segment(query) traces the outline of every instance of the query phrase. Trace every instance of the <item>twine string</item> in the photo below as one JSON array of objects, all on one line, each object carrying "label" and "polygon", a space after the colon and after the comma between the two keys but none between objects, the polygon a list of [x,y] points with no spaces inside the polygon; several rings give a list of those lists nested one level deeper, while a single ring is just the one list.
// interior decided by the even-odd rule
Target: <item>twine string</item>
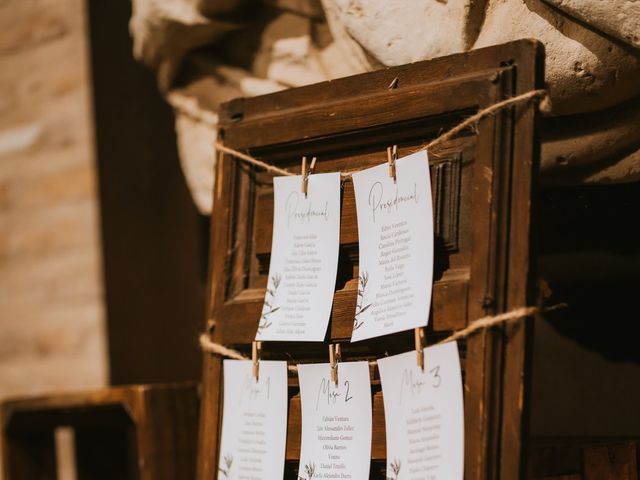
[{"label": "twine string", "polygon": [[546,90],[541,89],[527,92],[523,94],[506,99],[491,105],[479,111],[425,145],[420,148],[429,149],[451,139],[468,127],[476,124],[483,119],[493,115],[506,108],[517,104],[526,103],[534,99],[540,99],[539,107],[542,112],[546,113],[550,113],[550,102]]},{"label": "twine string", "polygon": [[[539,101],[539,107],[542,112],[547,113],[551,112],[551,104],[546,90],[534,90],[501,101],[484,108],[426,144],[421,145],[418,150],[430,149],[453,138],[470,126],[478,124],[481,120],[509,107],[535,100]],[[560,304],[543,309],[536,307],[524,307],[493,316],[484,317],[471,322],[467,327],[454,333],[437,344],[453,341],[468,337],[479,331],[512,321],[520,321],[537,313],[546,312],[567,306],[564,304]],[[224,145],[220,140],[216,140],[215,146],[219,152],[223,152],[236,159],[260,168],[266,171],[284,176],[292,176],[296,174],[272,164],[263,161],[247,154]],[[236,350],[212,341],[207,333],[203,333],[200,337],[200,345],[205,352],[237,360],[250,360],[247,356]],[[350,178],[354,172],[340,172],[343,179]],[[298,368],[294,365],[288,365],[288,370],[295,373]],[[172,105],[179,110],[184,105]],[[377,361],[370,361],[369,365],[376,365]]]},{"label": "twine string", "polygon": [[[566,304],[561,303],[546,308],[534,307],[523,307],[500,314],[492,316],[483,317],[472,322],[466,327],[441,340],[434,345],[436,345],[458,340],[469,337],[481,330],[485,330],[503,324],[520,321],[539,313],[544,313],[566,307]],[[228,358],[239,360],[249,360],[251,359],[238,351],[215,342],[211,340],[208,334],[204,333],[200,337],[200,346],[204,352]],[[291,372],[297,372],[297,365],[288,365],[287,369]],[[374,366],[378,363],[374,360],[369,362],[369,366]]]},{"label": "twine string", "polygon": [[218,140],[215,144],[217,150],[228,154],[237,159],[258,167],[270,172],[286,176],[294,176],[295,174],[287,170],[257,159],[240,151],[227,147]]},{"label": "twine string", "polygon": [[[469,127],[477,124],[484,118],[494,115],[500,111],[509,107],[535,100],[539,100],[539,107],[542,112],[550,113],[550,101],[546,90],[541,89],[539,90],[534,90],[501,101],[484,108],[426,144],[421,145],[416,151],[426,149],[428,150],[451,139]],[[261,160],[242,152],[226,146],[220,140],[216,140],[215,146],[218,150],[246,163],[250,164],[272,173],[284,176],[291,176],[298,175],[287,170]],[[354,172],[341,172],[341,177],[344,179],[350,178]]]}]

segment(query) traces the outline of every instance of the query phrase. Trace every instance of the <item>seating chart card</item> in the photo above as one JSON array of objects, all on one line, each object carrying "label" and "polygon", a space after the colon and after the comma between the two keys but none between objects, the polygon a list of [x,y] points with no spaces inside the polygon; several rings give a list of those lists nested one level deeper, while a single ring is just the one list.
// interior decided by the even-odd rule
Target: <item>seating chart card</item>
[{"label": "seating chart card", "polygon": [[222,435],[217,480],[283,478],[286,442],[288,397],[287,390],[287,366],[285,361],[260,361],[258,382],[252,375],[252,361],[225,360],[223,365],[224,385]]},{"label": "seating chart card", "polygon": [[302,436],[298,479],[332,478],[357,480],[369,478],[372,432],[372,402],[368,362],[346,362],[338,364],[338,385],[331,381],[329,364],[298,365],[302,419]]},{"label": "seating chart card", "polygon": [[353,174],[357,213],[359,240],[359,279],[357,303],[351,341],[353,342],[427,325],[431,298],[433,267],[433,213],[428,160],[426,151],[420,151],[396,161],[396,182],[389,174],[389,166],[384,164]]},{"label": "seating chart card", "polygon": [[272,246],[268,282],[256,339],[262,341],[320,341],[324,340],[331,310],[337,274],[340,226],[340,173],[309,175],[307,196],[301,190],[302,176],[274,177],[274,213]]},{"label": "seating chart card", "polygon": [[418,367],[414,351],[378,360],[384,400],[387,455],[387,478],[394,480],[462,480],[464,469],[464,419],[462,382],[457,342],[449,342],[425,349],[425,366],[424,371]]}]

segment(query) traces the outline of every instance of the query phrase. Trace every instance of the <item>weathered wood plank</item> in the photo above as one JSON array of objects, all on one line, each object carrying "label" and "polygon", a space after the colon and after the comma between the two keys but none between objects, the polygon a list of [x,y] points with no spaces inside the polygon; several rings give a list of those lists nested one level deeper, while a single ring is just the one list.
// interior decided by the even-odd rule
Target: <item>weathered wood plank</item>
[{"label": "weathered wood plank", "polygon": [[[240,122],[232,128],[226,130],[225,140],[237,148],[256,148],[324,135],[341,134],[388,124],[392,122],[399,124],[422,117],[426,107],[436,116],[460,109],[474,107],[461,99],[475,98],[477,102],[483,103],[483,83],[491,72],[471,77],[462,82],[458,79],[423,85],[418,87],[393,90],[384,90],[384,96],[379,92],[366,95],[357,94],[358,103],[350,99],[326,103],[311,103],[307,106],[293,110],[286,116],[276,114],[263,116],[256,119]],[[454,88],[456,93],[462,107],[457,107],[455,98],[450,94]]]},{"label": "weathered wood plank", "polygon": [[[469,279],[468,272],[462,271],[452,272],[434,284],[432,301],[434,314],[431,328],[435,331],[448,331],[463,328],[467,322],[466,305],[466,298],[467,284]],[[219,322],[218,326],[224,339],[231,344],[249,344],[255,336],[264,296],[263,288],[243,292],[243,296],[224,305],[225,322]],[[334,294],[329,336],[332,341],[345,341],[351,337],[357,294],[357,281],[349,281],[345,287]]]}]

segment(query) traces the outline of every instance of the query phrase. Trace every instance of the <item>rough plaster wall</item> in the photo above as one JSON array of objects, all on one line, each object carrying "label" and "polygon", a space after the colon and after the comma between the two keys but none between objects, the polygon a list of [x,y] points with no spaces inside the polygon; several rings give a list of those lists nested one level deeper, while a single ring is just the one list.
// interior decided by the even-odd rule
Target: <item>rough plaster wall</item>
[{"label": "rough plaster wall", "polygon": [[106,384],[105,336],[97,214],[96,183],[93,158],[88,47],[83,0],[0,0],[0,400],[9,396],[98,387]]},{"label": "rough plaster wall", "polygon": [[544,43],[546,54],[546,81],[553,105],[552,120],[543,122],[541,169],[543,183],[560,185],[631,182],[640,180],[640,111],[637,106],[640,99],[640,53],[638,40],[640,24],[640,0],[413,0],[409,2],[391,2],[384,0],[266,0],[250,2],[243,0],[134,0],[130,27],[134,40],[134,56],[157,72],[158,84],[175,111],[181,161],[196,204],[205,215],[211,211],[211,191],[215,150],[211,145],[216,133],[218,104],[234,97],[255,95],[406,63],[532,37]]}]

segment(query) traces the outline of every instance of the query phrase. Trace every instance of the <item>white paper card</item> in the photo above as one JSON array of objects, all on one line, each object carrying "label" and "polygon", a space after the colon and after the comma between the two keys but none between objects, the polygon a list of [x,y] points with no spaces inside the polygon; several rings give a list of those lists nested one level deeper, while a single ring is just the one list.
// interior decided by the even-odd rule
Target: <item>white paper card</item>
[{"label": "white paper card", "polygon": [[330,364],[298,365],[301,401],[302,425],[301,451],[298,478],[306,480],[318,478],[331,478],[360,480],[369,478],[371,447],[372,421],[371,391],[369,375],[369,367],[367,362],[347,362],[338,364],[338,387],[330,379]]},{"label": "white paper card", "polygon": [[378,360],[384,400],[387,454],[387,478],[394,480],[462,480],[464,460],[464,420],[462,382],[457,342],[450,342],[425,349],[425,368],[423,372],[417,365],[416,352],[414,351]]},{"label": "white paper card", "polygon": [[353,174],[359,237],[359,272],[358,296],[351,342],[427,325],[429,315],[433,272],[433,222],[431,188],[428,162],[426,150],[396,160],[396,184],[390,175],[388,165],[384,164]]},{"label": "white paper card", "polygon": [[339,249],[340,219],[340,173],[335,173],[309,175],[307,197],[301,190],[301,176],[274,177],[274,213],[272,247],[268,283],[256,339],[263,341],[323,341],[330,316],[336,280]]},{"label": "white paper card", "polygon": [[285,457],[287,422],[288,395],[287,388],[287,366],[285,361],[260,361],[258,381],[252,376],[252,361],[225,360],[223,364],[224,384],[222,435],[217,480],[261,480],[267,478],[283,478]]}]

